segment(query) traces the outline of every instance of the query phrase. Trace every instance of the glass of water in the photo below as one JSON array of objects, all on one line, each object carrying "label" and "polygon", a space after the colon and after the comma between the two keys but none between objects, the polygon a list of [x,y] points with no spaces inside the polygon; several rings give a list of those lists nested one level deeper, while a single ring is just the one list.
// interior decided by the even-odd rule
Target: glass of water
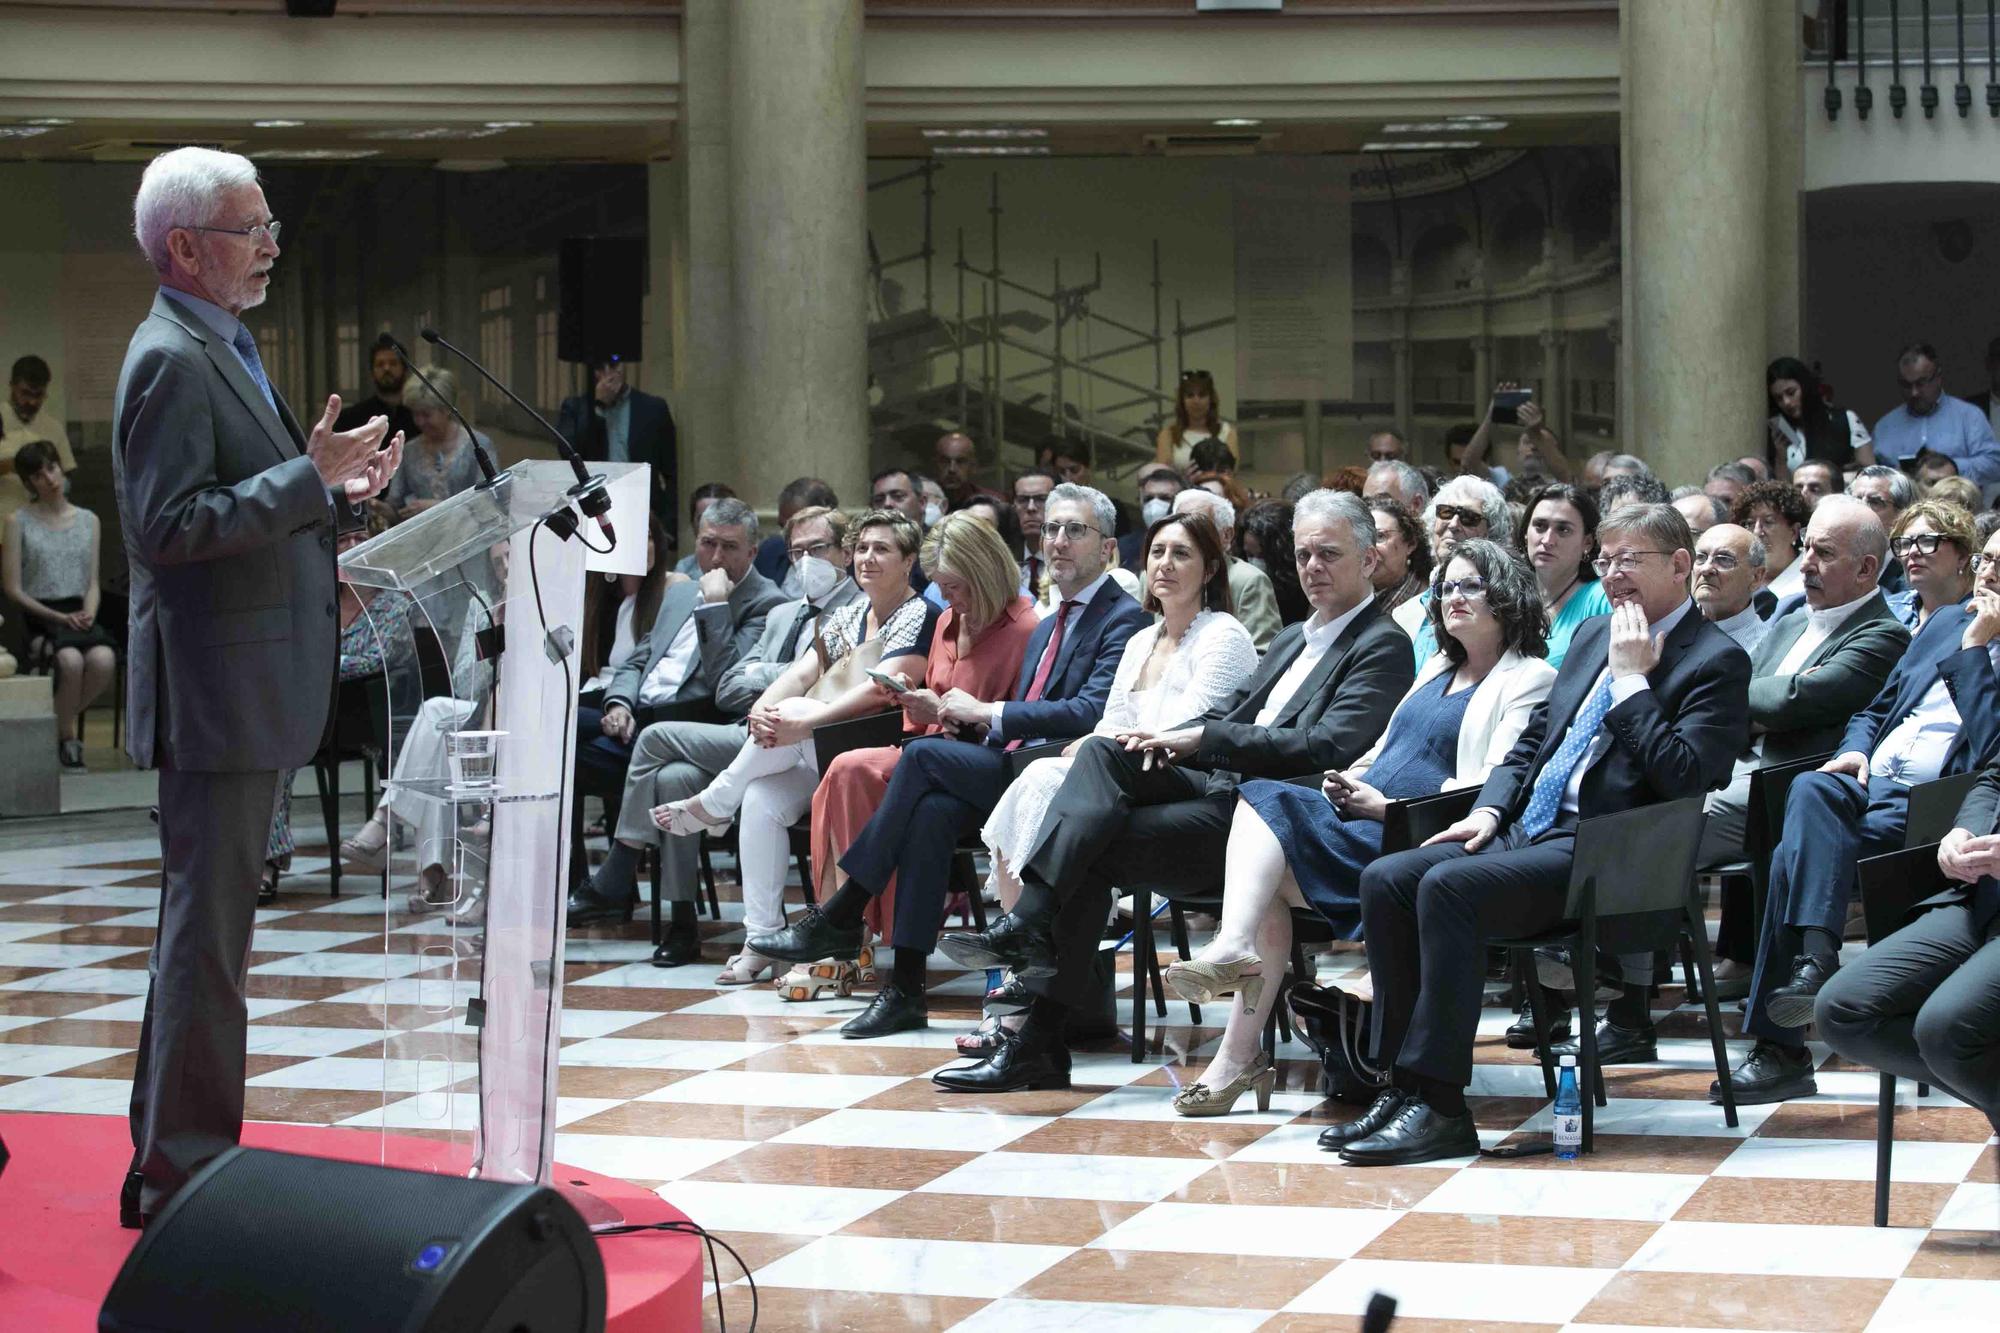
[{"label": "glass of water", "polygon": [[509,733],[502,731],[460,731],[447,733],[446,748],[452,790],[459,793],[491,791],[495,781],[497,741]]}]

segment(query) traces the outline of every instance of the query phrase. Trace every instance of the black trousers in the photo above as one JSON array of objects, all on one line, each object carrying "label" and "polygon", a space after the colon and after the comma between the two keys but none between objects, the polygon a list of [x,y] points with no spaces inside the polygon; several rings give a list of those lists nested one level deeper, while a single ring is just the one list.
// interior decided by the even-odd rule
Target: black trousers
[{"label": "black trousers", "polygon": [[1970,905],[1956,904],[1930,909],[1838,971],[1818,995],[1815,1013],[1821,1035],[1835,1051],[1856,1061],[1911,1080],[1934,1083],[1984,1111],[2000,1133],[2000,914],[1981,924]]},{"label": "black trousers", "polygon": [[952,863],[960,837],[978,828],[997,803],[1005,783],[1005,761],[1001,750],[945,737],[918,738],[904,746],[879,807],[839,861],[852,881],[878,897],[894,876],[897,887],[892,947],[932,951],[943,920]]},{"label": "black trousers", "polygon": [[1459,843],[1417,848],[1379,858],[1362,873],[1360,889],[1365,946],[1374,986],[1374,1051],[1377,1062],[1458,1087],[1468,1085],[1484,987],[1487,940],[1540,933],[1561,921],[1574,857],[1574,825],[1554,827],[1531,841],[1511,831],[1470,856]]},{"label": "black trousers", "polygon": [[1236,799],[1233,784],[1200,770],[1158,763],[1147,769],[1141,756],[1104,737],[1092,737],[1080,748],[1044,822],[1041,840],[1019,870],[1024,884],[1052,890],[1060,905],[1055,927],[1059,974],[1029,983],[1030,989],[1075,1009],[1093,1004],[1092,965],[1109,913],[1115,884],[1171,894],[1195,889],[1220,893],[1228,832]]}]

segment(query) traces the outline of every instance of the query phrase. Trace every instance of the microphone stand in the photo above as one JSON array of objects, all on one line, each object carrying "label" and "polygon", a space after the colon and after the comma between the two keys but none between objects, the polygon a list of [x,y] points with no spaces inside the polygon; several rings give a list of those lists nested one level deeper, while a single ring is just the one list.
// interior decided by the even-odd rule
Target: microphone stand
[{"label": "microphone stand", "polygon": [[491,459],[480,445],[475,432],[454,403],[438,391],[422,370],[415,365],[400,342],[390,336],[389,341],[408,371],[414,374],[431,394],[444,404],[452,416],[466,432],[478,466],[484,479],[478,484],[477,489],[489,489],[497,480],[497,473]]}]

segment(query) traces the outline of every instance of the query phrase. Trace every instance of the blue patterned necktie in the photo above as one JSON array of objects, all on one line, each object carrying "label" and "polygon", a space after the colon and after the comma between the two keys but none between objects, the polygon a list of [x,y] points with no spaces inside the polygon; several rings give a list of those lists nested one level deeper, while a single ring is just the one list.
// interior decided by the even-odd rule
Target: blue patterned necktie
[{"label": "blue patterned necktie", "polygon": [[247,327],[240,324],[231,343],[240,356],[254,381],[271,407],[276,410],[275,397],[261,362],[254,338]]},{"label": "blue patterned necktie", "polygon": [[1610,687],[1611,678],[1608,674],[1578,712],[1563,742],[1541,769],[1519,823],[1520,832],[1531,839],[1553,826],[1563,794],[1576,767],[1588,752],[1612,703]]}]

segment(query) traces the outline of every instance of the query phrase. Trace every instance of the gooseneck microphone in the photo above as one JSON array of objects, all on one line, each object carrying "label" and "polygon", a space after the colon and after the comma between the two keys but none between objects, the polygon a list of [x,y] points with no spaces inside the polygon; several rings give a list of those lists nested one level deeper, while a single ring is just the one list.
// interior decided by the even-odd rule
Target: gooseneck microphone
[{"label": "gooseneck microphone", "polygon": [[490,486],[498,477],[492,461],[478,442],[478,437],[453,401],[442,394],[421,370],[414,363],[401,343],[389,334],[388,340],[408,371],[414,374],[431,394],[443,403],[452,416],[465,430],[484,480],[480,487]]}]

